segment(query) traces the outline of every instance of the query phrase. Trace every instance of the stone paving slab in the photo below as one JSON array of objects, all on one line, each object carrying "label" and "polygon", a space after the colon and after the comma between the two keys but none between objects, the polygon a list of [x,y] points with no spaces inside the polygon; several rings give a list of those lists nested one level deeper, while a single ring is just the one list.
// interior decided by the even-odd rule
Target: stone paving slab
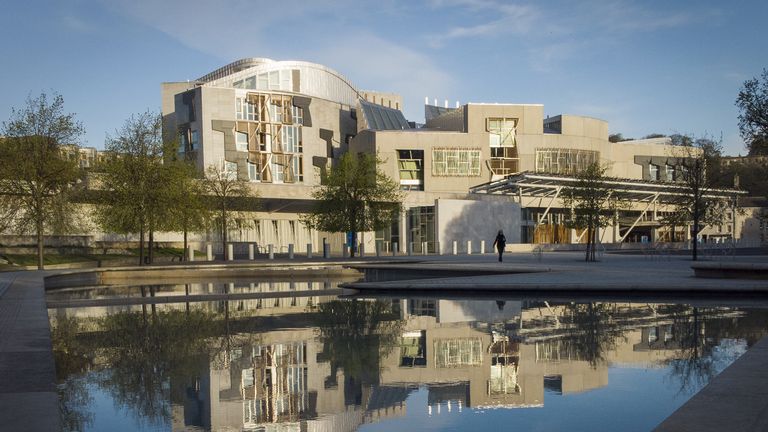
[{"label": "stone paving slab", "polygon": [[715,378],[692,398],[659,425],[654,431],[659,432],[677,431],[682,432],[692,432],[727,431],[731,432],[768,431],[768,377],[768,338],[764,338],[756,344]]},{"label": "stone paving slab", "polygon": [[0,275],[0,282],[6,286],[0,296],[0,430],[17,431],[56,431],[60,429],[60,422],[54,360],[43,284],[44,272],[32,272],[7,273]]}]

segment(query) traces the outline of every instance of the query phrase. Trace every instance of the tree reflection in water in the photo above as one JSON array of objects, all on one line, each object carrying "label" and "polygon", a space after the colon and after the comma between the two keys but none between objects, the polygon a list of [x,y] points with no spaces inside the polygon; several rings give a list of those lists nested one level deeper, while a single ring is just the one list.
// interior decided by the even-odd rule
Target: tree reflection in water
[{"label": "tree reflection in water", "polygon": [[87,409],[90,399],[83,374],[102,366],[103,370],[92,375],[96,385],[111,396],[117,405],[134,414],[139,422],[157,426],[171,424],[171,403],[183,403],[185,386],[171,386],[171,382],[182,383],[193,381],[206,370],[210,361],[222,347],[231,345],[216,340],[221,337],[229,338],[225,331],[226,323],[215,315],[204,311],[157,311],[154,307],[150,313],[144,307],[141,312],[120,312],[86,321],[73,319],[59,319],[51,329],[61,396],[61,409],[65,430],[81,430],[92,421],[93,416]]},{"label": "tree reflection in water", "polygon": [[592,367],[596,368],[606,362],[605,353],[615,350],[619,341],[626,342],[625,333],[613,318],[616,312],[616,303],[570,303],[566,308],[565,318],[568,322],[570,330],[566,343],[571,344],[570,351],[574,353],[577,359],[589,362]]},{"label": "tree reflection in water", "polygon": [[392,309],[392,304],[384,301],[350,300],[336,300],[318,305],[315,324],[318,328],[320,340],[324,343],[323,356],[331,361],[331,376],[325,385],[335,385],[337,372],[340,367],[344,372],[347,404],[361,404],[362,385],[378,385],[380,372],[380,360],[388,355],[399,343],[404,323]]}]

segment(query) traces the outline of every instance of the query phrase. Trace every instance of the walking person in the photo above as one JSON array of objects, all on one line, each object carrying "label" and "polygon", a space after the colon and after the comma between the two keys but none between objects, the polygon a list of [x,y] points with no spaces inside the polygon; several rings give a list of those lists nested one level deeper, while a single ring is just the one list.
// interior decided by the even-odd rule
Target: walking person
[{"label": "walking person", "polygon": [[499,257],[498,256],[498,261],[502,263],[502,257],[505,247],[506,243],[506,239],[504,235],[502,230],[499,230],[493,244],[497,249]]}]

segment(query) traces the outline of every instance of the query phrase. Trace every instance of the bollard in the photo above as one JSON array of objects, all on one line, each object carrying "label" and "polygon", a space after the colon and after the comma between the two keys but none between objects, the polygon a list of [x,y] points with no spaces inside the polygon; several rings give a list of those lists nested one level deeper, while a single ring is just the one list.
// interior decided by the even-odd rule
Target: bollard
[{"label": "bollard", "polygon": [[364,257],[365,253],[365,248],[364,244],[361,243],[359,246],[358,251],[358,256],[360,257]]},{"label": "bollard", "polygon": [[233,254],[234,247],[233,249],[233,244],[228,244],[227,247],[227,259],[228,261],[232,261],[234,258],[234,252]]},{"label": "bollard", "polygon": [[457,255],[458,253],[458,247],[457,242],[455,239],[452,243],[452,253],[453,255]]},{"label": "bollard", "polygon": [[189,262],[193,262],[194,260],[194,248],[190,245],[189,244],[187,249],[188,255],[188,260]]},{"label": "bollard", "polygon": [[436,253],[439,255],[443,255],[443,253],[441,249],[441,246],[439,242],[437,242],[435,243]]},{"label": "bollard", "polygon": [[254,244],[249,244],[248,247],[248,259],[250,260],[254,260],[255,258],[255,248]]},{"label": "bollard", "polygon": [[329,259],[330,257],[330,246],[328,243],[324,242],[323,243],[323,258],[325,259]]},{"label": "bollard", "polygon": [[307,255],[306,255],[308,259],[311,259],[312,257],[312,245],[313,244],[309,243],[307,245]]},{"label": "bollard", "polygon": [[467,242],[467,254],[470,255],[472,254],[472,242],[473,241],[469,240]]},{"label": "bollard", "polygon": [[480,243],[480,254],[485,254],[485,240],[482,240]]},{"label": "bollard", "polygon": [[214,260],[213,255],[212,246],[211,244],[207,244],[206,247],[206,253],[207,261],[212,261]]},{"label": "bollard", "polygon": [[413,242],[408,242],[407,245],[407,254],[408,256],[412,256],[413,252]]},{"label": "bollard", "polygon": [[392,243],[392,256],[396,256],[398,251],[398,246],[399,246],[397,242],[393,242],[395,243]]},{"label": "bollard", "polygon": [[422,255],[427,255],[428,251],[427,246],[427,242],[422,242]]},{"label": "bollard", "polygon": [[375,244],[375,255],[376,257],[380,257],[381,253],[381,243],[380,241],[376,241]]},{"label": "bollard", "polygon": [[274,248],[273,244],[269,244],[268,247],[268,258],[271,260],[275,259],[274,258]]},{"label": "bollard", "polygon": [[350,249],[348,245],[346,244],[345,243],[342,247],[342,257],[344,258],[348,258],[349,256],[349,251]]},{"label": "bollard", "polygon": [[288,258],[290,259],[294,259],[294,244],[289,244],[288,247]]}]

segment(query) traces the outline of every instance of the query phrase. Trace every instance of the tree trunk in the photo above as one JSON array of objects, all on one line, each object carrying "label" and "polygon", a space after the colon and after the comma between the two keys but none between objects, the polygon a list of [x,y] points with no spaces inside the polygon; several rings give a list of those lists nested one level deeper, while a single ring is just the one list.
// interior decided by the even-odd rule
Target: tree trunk
[{"label": "tree trunk", "polygon": [[139,264],[140,266],[144,265],[144,233],[145,235],[143,224],[141,225],[140,231],[139,252]]},{"label": "tree trunk", "polygon": [[182,260],[183,262],[188,260],[187,254],[188,246],[188,231],[185,223],[185,225],[183,231],[183,243]]},{"label": "tree trunk", "polygon": [[356,250],[357,236],[357,232],[353,230],[352,233],[352,239],[350,247],[350,257],[353,258],[355,257]]},{"label": "tree trunk", "polygon": [[673,225],[671,225],[671,233],[670,240],[673,244],[675,241],[675,231],[676,227],[673,223]]},{"label": "tree trunk", "polygon": [[591,230],[589,226],[589,224],[586,229],[587,229],[587,234],[586,232],[587,239],[587,243],[585,259],[586,262],[589,262],[590,243],[591,239]]},{"label": "tree trunk", "polygon": [[38,270],[44,270],[44,244],[43,225],[41,220],[36,221],[37,251]]},{"label": "tree trunk", "polygon": [[153,264],[154,253],[153,248],[154,250],[154,229],[150,228],[149,232],[148,257],[149,264]]},{"label": "tree trunk", "polygon": [[228,251],[227,226],[226,213],[223,212],[221,220],[222,224],[222,231],[223,251],[224,261],[229,260]]}]

